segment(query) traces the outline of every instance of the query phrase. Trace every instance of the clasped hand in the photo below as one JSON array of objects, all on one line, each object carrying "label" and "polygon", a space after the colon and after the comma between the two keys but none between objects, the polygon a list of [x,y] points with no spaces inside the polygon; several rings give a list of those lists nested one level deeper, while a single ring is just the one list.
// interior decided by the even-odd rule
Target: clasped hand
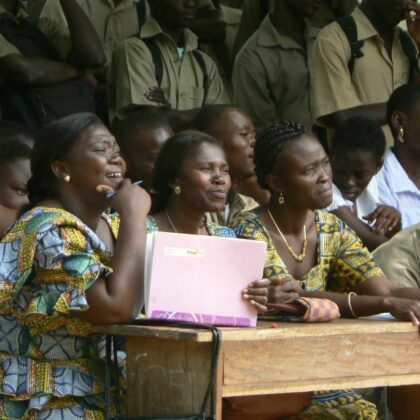
[{"label": "clasped hand", "polygon": [[298,293],[300,289],[295,280],[292,276],[273,278],[271,281],[268,279],[257,280],[249,284],[248,287],[242,290],[242,296],[252,304],[259,312],[263,313],[269,310],[276,310],[277,303],[285,302],[295,298],[299,297]]}]

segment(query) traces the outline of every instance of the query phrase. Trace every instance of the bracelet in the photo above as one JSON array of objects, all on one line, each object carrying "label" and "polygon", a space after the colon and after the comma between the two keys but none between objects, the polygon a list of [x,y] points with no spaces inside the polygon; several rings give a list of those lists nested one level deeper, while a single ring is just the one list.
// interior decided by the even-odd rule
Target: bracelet
[{"label": "bracelet", "polygon": [[353,295],[357,296],[357,294],[353,291],[348,294],[348,306],[353,317],[354,318],[358,318],[358,317],[355,313],[352,307],[351,302],[351,296]]}]

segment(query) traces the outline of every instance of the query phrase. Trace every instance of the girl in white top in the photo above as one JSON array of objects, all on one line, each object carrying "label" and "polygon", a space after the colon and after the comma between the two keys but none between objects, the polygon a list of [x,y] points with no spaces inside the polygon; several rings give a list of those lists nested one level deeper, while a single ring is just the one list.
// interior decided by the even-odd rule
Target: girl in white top
[{"label": "girl in white top", "polygon": [[354,229],[367,248],[372,250],[387,240],[401,229],[401,216],[398,210],[393,207],[381,204],[377,184],[376,175],[382,167],[386,141],[384,135],[380,127],[374,122],[366,118],[359,116],[348,119],[337,130],[333,142],[331,152],[331,163],[333,171],[333,202],[327,209],[341,218]]}]

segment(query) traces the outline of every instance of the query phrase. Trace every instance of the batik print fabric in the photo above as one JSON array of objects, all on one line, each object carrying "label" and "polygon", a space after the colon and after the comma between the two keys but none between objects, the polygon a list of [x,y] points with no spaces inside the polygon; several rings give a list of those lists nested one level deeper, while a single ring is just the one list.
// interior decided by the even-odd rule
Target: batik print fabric
[{"label": "batik print fabric", "polygon": [[[317,263],[300,281],[303,288],[312,291],[323,291],[348,292],[353,290],[367,279],[372,277],[383,276],[383,272],[377,265],[368,250],[364,247],[354,231],[334,215],[325,211],[320,210],[315,212],[317,236]],[[264,277],[270,279],[289,275],[288,269],[279,255],[261,217],[252,212],[244,212],[234,221],[233,228],[238,238],[261,240],[267,243],[267,253],[264,271]]]},{"label": "batik print fabric", "polygon": [[[72,311],[82,311],[89,308],[85,293],[98,277],[109,275],[112,271],[110,267],[111,255],[97,235],[72,214],[60,209],[37,207],[22,216],[5,235],[0,244],[0,419],[102,419],[104,398],[104,363],[100,356],[103,351],[103,336],[91,335],[92,325],[72,316]],[[116,237],[119,219],[105,217]]]}]

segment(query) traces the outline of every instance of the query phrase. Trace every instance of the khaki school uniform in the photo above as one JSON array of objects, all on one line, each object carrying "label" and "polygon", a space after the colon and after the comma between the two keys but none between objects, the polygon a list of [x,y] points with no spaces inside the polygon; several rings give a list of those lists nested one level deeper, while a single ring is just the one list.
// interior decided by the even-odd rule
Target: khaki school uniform
[{"label": "khaki school uniform", "polygon": [[184,29],[184,51],[181,56],[175,43],[171,37],[164,33],[155,19],[151,16],[141,29],[140,37],[132,37],[122,42],[114,51],[109,74],[109,105],[111,121],[115,115],[121,116],[121,111],[133,105],[157,105],[145,98],[144,94],[152,87],[159,86],[156,77],[155,68],[150,50],[140,38],[154,38],[160,50],[163,64],[163,76],[161,87],[173,109],[186,110],[201,107],[205,97],[205,104],[221,104],[228,103],[229,99],[225,93],[223,84],[214,62],[205,54],[201,53],[204,60],[209,78],[205,96],[203,71],[192,53],[198,46],[197,37],[189,29]]},{"label": "khaki school uniform", "polygon": [[[139,30],[139,25],[136,7],[132,0],[124,0],[115,7],[113,0],[77,0],[77,1],[88,17],[98,34],[104,48],[108,63],[109,63],[113,50],[119,42],[131,36],[138,34]],[[58,22],[63,25],[68,25],[59,0],[47,0],[41,14],[42,17],[46,17]]]},{"label": "khaki school uniform", "polygon": [[310,85],[313,79],[312,62],[312,57],[311,53],[315,39],[319,30],[305,22],[305,38],[308,51],[291,38],[280,34],[271,22],[270,16],[266,16],[257,32],[250,38],[236,58],[233,72],[234,104],[249,114],[253,120],[258,130],[263,129],[275,120],[292,120],[300,122],[310,129],[313,123],[313,118],[311,108]]},{"label": "khaki school uniform", "polygon": [[[392,48],[392,57],[390,57],[385,49],[383,41],[367,17],[360,9],[356,8],[352,15],[356,22],[358,33],[358,39],[365,41],[362,50],[364,56],[354,60],[354,69],[351,76],[348,66],[351,52],[348,40],[338,24],[334,22],[321,31],[315,44],[314,53],[314,71],[316,75],[313,85],[314,109],[316,119],[338,111],[365,105],[387,102],[392,92],[398,87],[408,82],[410,73],[410,63],[401,45],[398,28],[395,26]],[[383,127],[389,145],[393,143],[392,136],[388,127]]]},{"label": "khaki school uniform", "polygon": [[383,244],[373,252],[374,258],[385,274],[393,283],[399,287],[420,287],[420,223],[409,228],[403,230],[387,242]]}]

